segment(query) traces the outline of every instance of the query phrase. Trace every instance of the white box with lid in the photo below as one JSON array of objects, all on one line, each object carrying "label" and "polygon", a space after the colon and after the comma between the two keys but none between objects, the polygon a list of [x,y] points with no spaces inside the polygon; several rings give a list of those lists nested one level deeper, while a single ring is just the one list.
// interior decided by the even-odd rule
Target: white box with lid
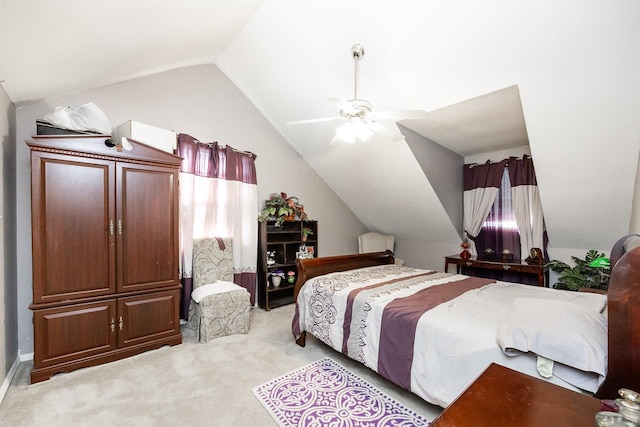
[{"label": "white box with lid", "polygon": [[116,127],[115,132],[115,137],[119,140],[123,137],[131,139],[173,154],[177,144],[177,135],[175,132],[149,125],[136,121],[130,120]]}]

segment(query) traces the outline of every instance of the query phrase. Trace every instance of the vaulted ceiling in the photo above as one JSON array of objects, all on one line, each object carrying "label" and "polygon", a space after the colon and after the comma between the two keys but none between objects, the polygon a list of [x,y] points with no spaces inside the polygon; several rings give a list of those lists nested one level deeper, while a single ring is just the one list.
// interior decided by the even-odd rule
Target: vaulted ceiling
[{"label": "vaulted ceiling", "polygon": [[[391,2],[372,0],[305,2],[293,0],[194,0],[187,2],[160,0],[67,0],[56,2],[0,0],[0,81],[8,96],[19,106],[44,98],[68,94],[171,69],[206,63],[216,63],[285,138],[301,154],[367,226],[405,238],[457,241],[460,221],[446,195],[447,181],[430,176],[439,164],[429,164],[425,154],[445,159],[439,166],[463,162],[465,156],[528,144],[534,160],[551,244],[556,247],[605,248],[628,230],[640,144],[640,6],[636,0],[605,1],[586,0],[522,2],[461,0],[449,2],[406,0]],[[337,121],[290,127],[286,122],[337,115],[336,109],[326,97],[352,98],[354,81],[354,66],[350,50],[355,42],[365,45],[366,53],[359,66],[359,96],[371,102],[375,110],[424,110],[425,119],[383,124],[401,131],[407,138],[397,143],[377,139],[365,144],[329,144],[338,125]]]}]

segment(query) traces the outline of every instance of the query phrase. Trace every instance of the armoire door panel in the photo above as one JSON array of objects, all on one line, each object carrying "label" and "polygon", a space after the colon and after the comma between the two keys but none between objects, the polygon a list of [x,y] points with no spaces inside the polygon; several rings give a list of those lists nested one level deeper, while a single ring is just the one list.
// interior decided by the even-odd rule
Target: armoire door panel
[{"label": "armoire door panel", "polygon": [[165,338],[169,336],[179,334],[179,303],[180,297],[179,290],[175,290],[118,299],[118,321],[122,323],[122,327],[119,331],[118,338],[118,347],[124,347],[134,345],[155,339]]},{"label": "armoire door panel", "polygon": [[118,164],[117,175],[120,179],[117,185],[117,209],[118,225],[122,224],[122,231],[118,234],[119,260],[118,270],[120,277],[118,290],[125,291],[147,289],[178,284],[177,246],[178,232],[177,228],[178,202],[176,187],[178,176],[176,170],[171,168],[143,166],[133,164]]},{"label": "armoire door panel", "polygon": [[117,341],[117,331],[115,326],[116,314],[116,304],[114,299],[100,302],[72,305],[68,306],[34,311],[34,336],[35,340],[34,363],[35,368],[63,363],[104,353],[115,349]]},{"label": "armoire door panel", "polygon": [[62,155],[34,153],[32,172],[36,178],[31,182],[34,187],[32,200],[33,220],[34,302],[40,303],[104,295],[115,292],[115,236],[110,233],[109,226],[115,215],[114,199],[115,191],[114,181],[115,163],[96,159],[84,159]]}]

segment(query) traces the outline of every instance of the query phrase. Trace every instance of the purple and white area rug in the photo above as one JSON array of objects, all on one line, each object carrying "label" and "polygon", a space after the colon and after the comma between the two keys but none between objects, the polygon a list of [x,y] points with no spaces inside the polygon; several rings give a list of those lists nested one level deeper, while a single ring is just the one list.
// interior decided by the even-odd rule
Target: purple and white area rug
[{"label": "purple and white area rug", "polygon": [[315,426],[363,426],[372,427],[391,426],[398,427],[429,426],[429,421],[381,391],[329,358],[325,358],[279,377],[253,389],[253,393],[281,427]]}]

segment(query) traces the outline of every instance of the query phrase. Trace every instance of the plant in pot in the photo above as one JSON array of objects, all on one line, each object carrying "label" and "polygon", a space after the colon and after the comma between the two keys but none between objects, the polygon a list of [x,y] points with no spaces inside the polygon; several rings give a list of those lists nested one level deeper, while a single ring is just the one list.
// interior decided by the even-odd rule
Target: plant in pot
[{"label": "plant in pot", "polygon": [[271,218],[275,219],[275,226],[281,226],[285,220],[295,220],[296,217],[301,220],[306,220],[309,216],[305,213],[303,205],[296,196],[288,196],[285,192],[278,193],[271,193],[268,199],[264,201],[264,205],[258,217],[259,223]]},{"label": "plant in pot", "polygon": [[279,270],[275,270],[270,273],[271,278],[271,282],[274,287],[279,287],[283,277],[284,277],[284,273],[283,271],[278,269]]},{"label": "plant in pot", "polygon": [[295,281],[295,271],[288,271],[287,274],[287,282],[291,284],[293,284]]},{"label": "plant in pot", "polygon": [[571,258],[576,265],[572,267],[562,261],[554,260],[550,261],[550,267],[552,271],[559,274],[557,283],[553,285],[554,288],[559,289],[576,291],[582,287],[607,290],[610,276],[610,266],[595,267],[599,260],[605,257],[605,253],[599,253],[595,250],[589,250],[584,259],[572,256]]},{"label": "plant in pot", "polygon": [[314,234],[312,230],[308,227],[303,227],[302,230],[302,241],[305,242],[306,242],[309,235],[313,235]]}]

